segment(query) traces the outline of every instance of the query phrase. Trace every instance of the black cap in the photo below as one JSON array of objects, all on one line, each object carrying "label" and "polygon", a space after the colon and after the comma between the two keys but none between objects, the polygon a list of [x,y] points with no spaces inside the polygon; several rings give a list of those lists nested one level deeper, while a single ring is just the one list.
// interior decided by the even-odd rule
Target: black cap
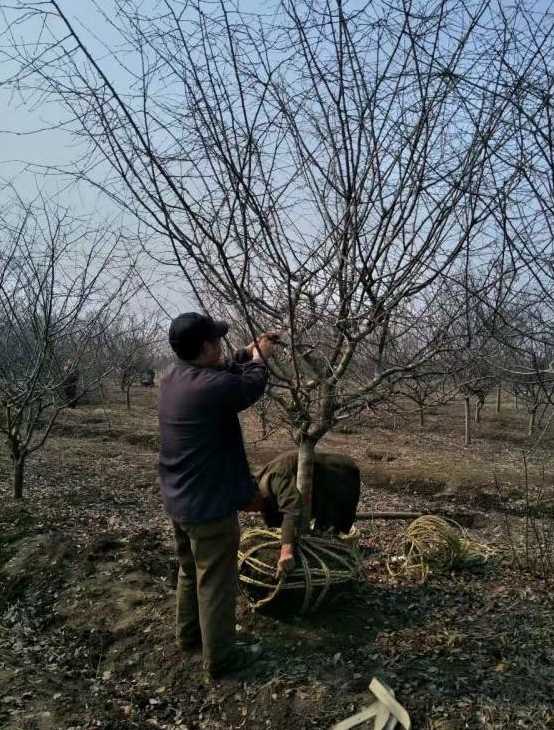
[{"label": "black cap", "polygon": [[194,359],[199,355],[204,342],[208,340],[214,340],[222,337],[228,333],[229,326],[226,322],[213,320],[211,317],[194,312],[189,312],[177,316],[171,323],[169,330],[169,342],[174,352],[182,359]]}]

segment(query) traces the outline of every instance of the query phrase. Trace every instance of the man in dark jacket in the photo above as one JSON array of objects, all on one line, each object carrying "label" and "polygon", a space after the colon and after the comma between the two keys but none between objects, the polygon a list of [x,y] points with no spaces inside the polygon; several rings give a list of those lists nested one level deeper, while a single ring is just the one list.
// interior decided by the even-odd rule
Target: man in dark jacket
[{"label": "man in dark jacket", "polygon": [[[253,473],[260,489],[253,502],[247,507],[247,511],[260,511],[268,527],[281,527],[281,552],[277,568],[278,573],[291,571],[294,567],[294,546],[297,538],[302,508],[302,499],[297,487],[296,480],[298,464],[298,451],[289,451],[275,458]],[[357,464],[349,457],[341,454],[317,451],[314,456],[314,467],[312,501],[312,515],[315,529],[321,531],[331,530],[336,533],[348,533],[354,522],[360,494],[360,473]]]},{"label": "man in dark jacket", "polygon": [[238,413],[252,405],[263,395],[267,379],[266,359],[271,355],[273,335],[264,335],[235,356],[234,361],[223,361],[221,339],[228,332],[228,325],[196,313],[181,314],[170,324],[169,341],[179,360],[161,381],[159,410],[161,441],[159,465],[162,497],[166,509],[173,522],[180,566],[177,593],[177,642],[185,650],[193,651],[201,643],[205,668],[214,677],[246,667],[260,655],[260,646],[240,646],[235,640],[235,616],[239,536],[238,511],[252,500],[257,488],[251,476],[245,453]]}]

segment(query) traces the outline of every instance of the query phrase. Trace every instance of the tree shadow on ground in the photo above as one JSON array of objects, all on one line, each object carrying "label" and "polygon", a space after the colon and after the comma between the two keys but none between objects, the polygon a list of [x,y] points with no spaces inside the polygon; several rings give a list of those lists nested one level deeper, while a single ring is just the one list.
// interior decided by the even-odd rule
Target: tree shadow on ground
[{"label": "tree shadow on ground", "polygon": [[402,693],[421,687],[438,701],[454,701],[462,695],[520,705],[550,703],[551,661],[548,637],[552,637],[551,614],[546,606],[541,608],[515,596],[508,590],[495,594],[490,575],[428,581],[425,585],[394,586],[378,584],[337,595],[317,614],[304,618],[268,619],[280,624],[277,632],[285,654],[287,645],[294,645],[304,657],[314,676],[358,676],[360,680],[344,684],[346,689],[358,690],[377,674]]}]

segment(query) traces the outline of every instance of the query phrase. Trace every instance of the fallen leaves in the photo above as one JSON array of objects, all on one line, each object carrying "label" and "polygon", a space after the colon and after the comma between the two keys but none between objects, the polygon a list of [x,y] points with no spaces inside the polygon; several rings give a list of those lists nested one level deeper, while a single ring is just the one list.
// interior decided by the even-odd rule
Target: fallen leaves
[{"label": "fallen leaves", "polygon": [[[62,730],[133,730],[150,727],[165,730],[291,729],[325,728],[361,707],[370,677],[379,671],[414,718],[414,726],[430,730],[503,730],[523,727],[533,717],[537,728],[554,728],[550,707],[554,636],[552,600],[537,581],[514,574],[506,564],[477,575],[434,578],[424,588],[407,581],[390,582],[384,567],[384,557],[399,528],[393,524],[368,526],[361,545],[366,547],[367,585],[318,616],[285,624],[243,609],[238,619],[244,630],[259,633],[267,646],[267,657],[245,681],[229,679],[210,687],[201,681],[199,658],[189,663],[173,646],[175,564],[171,528],[163,513],[158,494],[136,484],[156,483],[156,456],[151,450],[115,437],[111,440],[53,438],[54,452],[44,451],[29,466],[30,512],[20,514],[9,507],[0,514],[0,563],[18,566],[0,593],[0,682],[5,689],[0,706],[0,726],[20,730],[26,722]],[[393,493],[370,484],[363,496],[363,509],[398,509],[408,499],[417,509],[430,504],[430,494]],[[413,443],[412,436],[387,433],[387,449],[402,455],[389,465],[398,469]],[[155,412],[137,409],[131,424],[139,435],[142,420],[146,436],[154,430]],[[340,448],[368,449],[365,437],[341,441]],[[448,438],[440,434],[425,447],[448,450]],[[124,433],[126,415],[114,419],[114,432]],[[277,440],[256,456],[262,460],[281,445]],[[494,539],[493,524],[487,535]]]}]

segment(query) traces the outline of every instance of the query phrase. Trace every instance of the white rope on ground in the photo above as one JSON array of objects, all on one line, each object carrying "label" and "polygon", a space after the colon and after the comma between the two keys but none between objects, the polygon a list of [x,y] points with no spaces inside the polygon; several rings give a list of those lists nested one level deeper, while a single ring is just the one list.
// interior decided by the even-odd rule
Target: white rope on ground
[{"label": "white rope on ground", "polygon": [[407,576],[417,576],[422,582],[433,572],[442,573],[452,569],[484,562],[495,551],[490,547],[480,543],[470,537],[466,531],[456,522],[432,515],[425,515],[413,521],[394,543],[393,548],[394,555],[387,560],[387,567],[392,577]]}]

